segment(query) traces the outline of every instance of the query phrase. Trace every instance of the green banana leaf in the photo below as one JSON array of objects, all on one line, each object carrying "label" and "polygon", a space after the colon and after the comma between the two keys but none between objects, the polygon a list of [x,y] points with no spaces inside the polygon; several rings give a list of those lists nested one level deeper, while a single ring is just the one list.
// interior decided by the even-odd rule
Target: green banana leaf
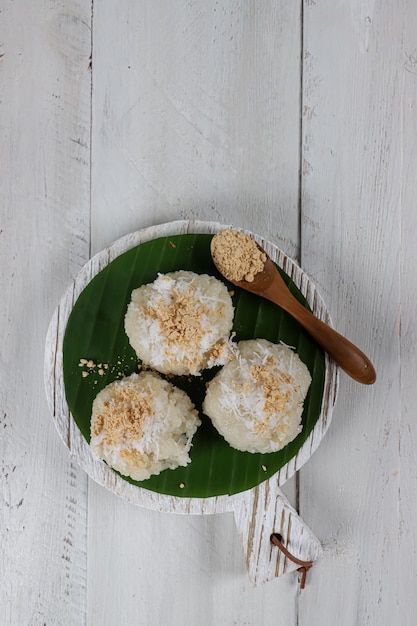
[{"label": "green banana leaf", "polygon": [[[119,256],[95,276],[79,296],[70,315],[65,332],[63,348],[63,365],[66,400],[75,421],[86,440],[90,441],[90,420],[93,401],[98,392],[115,379],[139,371],[140,365],[124,331],[124,318],[132,290],[155,279],[158,273],[165,273],[182,269],[213,275],[230,287],[235,308],[234,330],[237,341],[245,339],[264,338],[276,343],[281,341],[295,348],[312,375],[312,383],[305,402],[302,420],[303,430],[292,442],[276,453],[256,454],[241,452],[234,449],[219,435],[201,409],[207,383],[219,369],[206,370],[201,377],[176,377],[170,380],[190,396],[200,414],[202,423],[194,437],[191,452],[191,462],[187,467],[165,471],[140,483],[123,476],[128,482],[156,492],[178,496],[200,498],[241,492],[250,489],[273,475],[296,454],[308,437],[320,415],[324,387],[325,369],[324,353],[295,320],[276,305],[235,287],[222,278],[212,263],[210,252],[211,234],[186,234],[156,239],[142,244]],[[84,379],[79,363],[82,358],[90,359],[97,364],[108,364],[103,375],[99,375],[97,368]],[[287,275],[280,269],[282,276],[297,299],[308,307],[305,299]]]}]

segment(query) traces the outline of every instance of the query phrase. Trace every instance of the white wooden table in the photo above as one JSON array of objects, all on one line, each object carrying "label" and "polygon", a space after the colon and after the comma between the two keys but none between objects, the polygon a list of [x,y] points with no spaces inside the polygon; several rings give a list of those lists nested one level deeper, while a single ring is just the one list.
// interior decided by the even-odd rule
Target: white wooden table
[{"label": "white wooden table", "polygon": [[[324,0],[212,0],[95,0],[0,1],[0,283],[1,287],[0,484],[0,625],[172,626],[368,625],[415,624],[417,609],[416,541],[417,497],[416,265],[417,111],[417,5],[416,1]],[[144,227],[180,219],[212,220],[233,224],[263,235],[300,263],[324,297],[337,328],[372,357],[378,376],[375,386],[363,387],[342,374],[338,401],[329,430],[315,454],[285,489],[287,496],[322,543],[324,553],[309,572],[306,588],[300,593],[297,574],[292,572],[254,589],[249,582],[232,515],[192,516],[162,513],[133,506],[93,482],[70,457],[57,434],[46,404],[43,382],[44,342],[50,318],[65,288],[90,257],[121,236]]]}]

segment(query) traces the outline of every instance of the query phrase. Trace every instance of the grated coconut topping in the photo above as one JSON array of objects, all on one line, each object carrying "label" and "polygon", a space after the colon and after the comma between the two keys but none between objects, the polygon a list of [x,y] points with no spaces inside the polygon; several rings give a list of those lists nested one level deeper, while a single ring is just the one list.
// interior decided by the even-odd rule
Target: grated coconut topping
[{"label": "grated coconut topping", "polygon": [[206,275],[199,275],[189,271],[180,271],[167,274],[159,274],[156,280],[133,291],[125,319],[125,329],[131,344],[140,360],[147,365],[162,373],[181,375],[200,375],[202,369],[225,364],[233,350],[230,334],[232,328],[234,311],[232,301],[225,285],[213,277]]},{"label": "grated coconut topping", "polygon": [[144,480],[168,468],[173,469],[179,466],[186,466],[190,461],[189,452],[194,434],[200,422],[197,412],[187,394],[153,372],[135,374],[109,384],[97,395],[93,403],[91,426],[91,447],[94,454],[108,463],[111,467],[136,480]]},{"label": "grated coconut topping", "polygon": [[226,365],[209,383],[203,407],[204,412],[210,417],[215,427],[231,446],[243,451],[267,453],[278,450],[295,438],[302,428],[301,421],[304,400],[311,382],[311,377],[307,368],[295,352],[286,346],[274,344],[263,339],[239,341],[237,358]]}]

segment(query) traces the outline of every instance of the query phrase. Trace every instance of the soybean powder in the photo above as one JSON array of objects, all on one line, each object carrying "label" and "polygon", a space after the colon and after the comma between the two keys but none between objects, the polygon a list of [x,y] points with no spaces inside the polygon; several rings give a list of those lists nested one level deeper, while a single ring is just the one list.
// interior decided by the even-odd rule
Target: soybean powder
[{"label": "soybean powder", "polygon": [[229,229],[225,229],[216,234],[212,240],[211,245],[212,256],[215,263],[220,272],[230,281],[235,282],[244,280],[248,282],[253,282],[255,275],[262,271],[267,258],[265,253],[260,249],[252,238],[241,232]]}]

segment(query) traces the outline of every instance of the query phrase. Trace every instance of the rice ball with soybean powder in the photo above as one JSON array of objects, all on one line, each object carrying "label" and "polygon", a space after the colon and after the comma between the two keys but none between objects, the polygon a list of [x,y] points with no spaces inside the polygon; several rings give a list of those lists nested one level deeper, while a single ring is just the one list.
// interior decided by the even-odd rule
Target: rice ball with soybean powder
[{"label": "rice ball with soybean powder", "polygon": [[180,466],[186,466],[190,461],[189,453],[192,443],[192,438],[201,422],[191,401],[187,394],[153,372],[142,372],[111,383],[98,393],[93,403],[91,423],[91,448],[93,453],[123,475],[141,481],[166,469],[174,469]]},{"label": "rice ball with soybean powder", "polygon": [[254,453],[268,453],[278,451],[294,439],[302,431],[301,420],[304,401],[311,382],[309,370],[294,351],[285,345],[272,343],[262,338],[238,342],[238,356],[222,368],[209,384],[203,406],[203,411],[211,420],[216,429],[233,448]]},{"label": "rice ball with soybean powder", "polygon": [[226,286],[216,278],[206,275],[200,275],[190,271],[182,270],[159,275],[153,283],[143,285],[132,292],[125,319],[125,330],[130,342],[138,357],[143,363],[164,374],[199,376],[202,370],[227,363],[232,349],[230,338],[233,322],[234,310],[231,298]]}]

